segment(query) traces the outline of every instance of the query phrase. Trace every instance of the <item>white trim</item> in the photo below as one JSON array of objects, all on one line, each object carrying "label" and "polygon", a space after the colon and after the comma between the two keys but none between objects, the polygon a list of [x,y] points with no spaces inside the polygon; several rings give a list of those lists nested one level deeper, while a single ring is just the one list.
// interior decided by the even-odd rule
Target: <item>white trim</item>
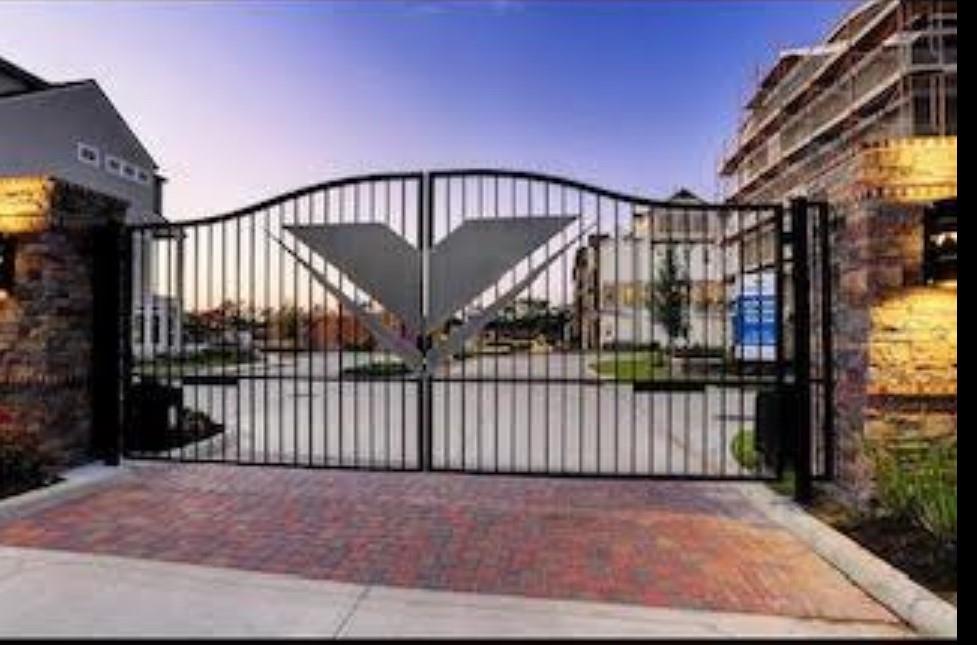
[{"label": "white trim", "polygon": [[[79,162],[92,167],[97,168],[101,168],[101,152],[96,146],[82,142],[76,142],[76,157]],[[90,159],[85,157],[86,152],[94,156]]]},{"label": "white trim", "polygon": [[[123,169],[125,163],[121,158],[111,155],[105,154],[105,171],[120,178],[124,178]],[[113,164],[117,167],[113,168]]]}]

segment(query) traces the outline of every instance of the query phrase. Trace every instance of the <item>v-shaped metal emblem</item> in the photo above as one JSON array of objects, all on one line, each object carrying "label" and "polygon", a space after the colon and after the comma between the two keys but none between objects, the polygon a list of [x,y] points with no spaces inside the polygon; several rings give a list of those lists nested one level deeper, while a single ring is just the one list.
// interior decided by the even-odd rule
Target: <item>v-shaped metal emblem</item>
[{"label": "v-shaped metal emblem", "polygon": [[[451,316],[493,285],[511,269],[575,220],[577,216],[535,216],[529,217],[478,219],[468,220],[455,229],[430,251],[427,313],[421,311],[421,275],[422,251],[380,223],[358,223],[284,226],[286,230],[343,274],[401,321],[416,337],[427,336],[444,325]],[[476,334],[551,264],[587,232],[589,227],[549,257],[478,315],[453,330],[445,341],[425,354],[411,341],[396,334],[360,304],[356,303],[322,273],[279,240],[280,244],[359,320],[377,339],[414,369],[431,368],[446,356],[461,348],[467,340]]]}]

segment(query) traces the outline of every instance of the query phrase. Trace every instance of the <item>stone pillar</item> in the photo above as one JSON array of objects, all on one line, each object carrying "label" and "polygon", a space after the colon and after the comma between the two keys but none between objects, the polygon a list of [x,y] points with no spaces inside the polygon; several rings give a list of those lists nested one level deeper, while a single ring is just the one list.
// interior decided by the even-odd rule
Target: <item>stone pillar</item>
[{"label": "stone pillar", "polygon": [[956,286],[924,285],[922,266],[924,204],[862,197],[846,205],[840,229],[835,233],[833,251],[838,273],[837,293],[834,314],[835,424],[837,435],[837,483],[857,501],[865,501],[872,491],[873,468],[864,449],[867,442],[882,442],[956,433],[957,357],[956,319],[957,301]]},{"label": "stone pillar", "polygon": [[67,466],[90,458],[93,447],[93,314],[95,305],[93,278],[95,234],[109,221],[124,222],[126,206],[123,202],[51,178],[31,177],[27,178],[0,178],[0,232],[13,237],[16,247],[13,287],[0,296],[0,424],[14,431],[38,434],[43,446],[55,452]]}]

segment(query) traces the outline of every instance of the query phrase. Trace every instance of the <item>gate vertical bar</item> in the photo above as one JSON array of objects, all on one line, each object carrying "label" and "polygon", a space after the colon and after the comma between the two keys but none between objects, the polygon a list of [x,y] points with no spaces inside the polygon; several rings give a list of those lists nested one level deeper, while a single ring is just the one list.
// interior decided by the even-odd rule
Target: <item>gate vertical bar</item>
[{"label": "gate vertical bar", "polygon": [[835,477],[835,446],[833,394],[834,390],[832,326],[833,322],[832,293],[832,277],[830,247],[829,212],[827,202],[821,202],[818,206],[818,212],[821,250],[820,254],[821,268],[821,309],[820,313],[822,341],[821,345],[823,366],[822,374],[823,380],[824,415],[822,428],[825,450],[825,476],[829,481]]},{"label": "gate vertical bar", "polygon": [[418,348],[424,357],[418,377],[418,458],[420,470],[429,471],[432,465],[433,391],[432,375],[426,358],[430,343],[430,337],[426,330],[429,311],[429,289],[430,251],[433,245],[434,179],[431,174],[422,174],[418,182],[418,245],[421,253],[420,274],[420,322],[421,328],[418,332]]},{"label": "gate vertical bar", "polygon": [[[785,397],[785,374],[786,370],[784,328],[784,306],[785,302],[784,293],[785,284],[784,275],[785,266],[783,248],[785,240],[784,225],[784,207],[778,206],[774,212],[775,222],[775,307],[776,311],[775,322],[775,345],[776,393],[778,409],[782,410]],[[786,456],[786,442],[782,437],[778,444],[778,452],[776,466],[776,477],[778,481],[783,479]],[[781,420],[783,415],[778,412],[777,419]]]},{"label": "gate vertical bar", "polygon": [[810,284],[808,254],[808,203],[805,198],[792,199],[790,204],[791,214],[792,269],[794,297],[794,383],[796,390],[797,437],[795,459],[795,499],[800,502],[810,501],[811,496],[811,383],[810,372],[811,368],[810,345],[811,326],[810,321]]},{"label": "gate vertical bar", "polygon": [[129,389],[132,381],[133,349],[135,333],[133,328],[135,316],[134,295],[134,245],[136,237],[131,228],[123,227],[120,236],[120,261],[118,269],[121,281],[120,295],[121,301],[119,310],[120,316],[120,328],[122,332],[119,381],[121,389],[121,425],[116,439],[116,443],[120,456],[125,456],[127,448],[125,441],[126,434],[131,422],[131,415]]}]

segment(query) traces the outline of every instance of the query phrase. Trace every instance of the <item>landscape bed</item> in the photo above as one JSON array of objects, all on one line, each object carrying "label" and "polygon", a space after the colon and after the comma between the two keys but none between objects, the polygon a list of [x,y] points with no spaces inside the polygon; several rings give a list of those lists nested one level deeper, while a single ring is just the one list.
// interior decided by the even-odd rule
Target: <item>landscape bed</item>
[{"label": "landscape bed", "polygon": [[[956,438],[949,442],[936,442],[907,449],[899,447],[875,450],[874,454],[881,464],[877,497],[870,506],[858,512],[842,504],[825,491],[815,487],[813,499],[805,507],[810,514],[837,530],[948,602],[957,605],[956,478]],[[751,429],[745,428],[734,437],[731,446],[734,458],[745,467],[755,467],[758,461]],[[794,497],[793,470],[787,469],[783,480],[768,485],[779,494]],[[938,521],[921,521],[920,516],[935,517]]]}]

